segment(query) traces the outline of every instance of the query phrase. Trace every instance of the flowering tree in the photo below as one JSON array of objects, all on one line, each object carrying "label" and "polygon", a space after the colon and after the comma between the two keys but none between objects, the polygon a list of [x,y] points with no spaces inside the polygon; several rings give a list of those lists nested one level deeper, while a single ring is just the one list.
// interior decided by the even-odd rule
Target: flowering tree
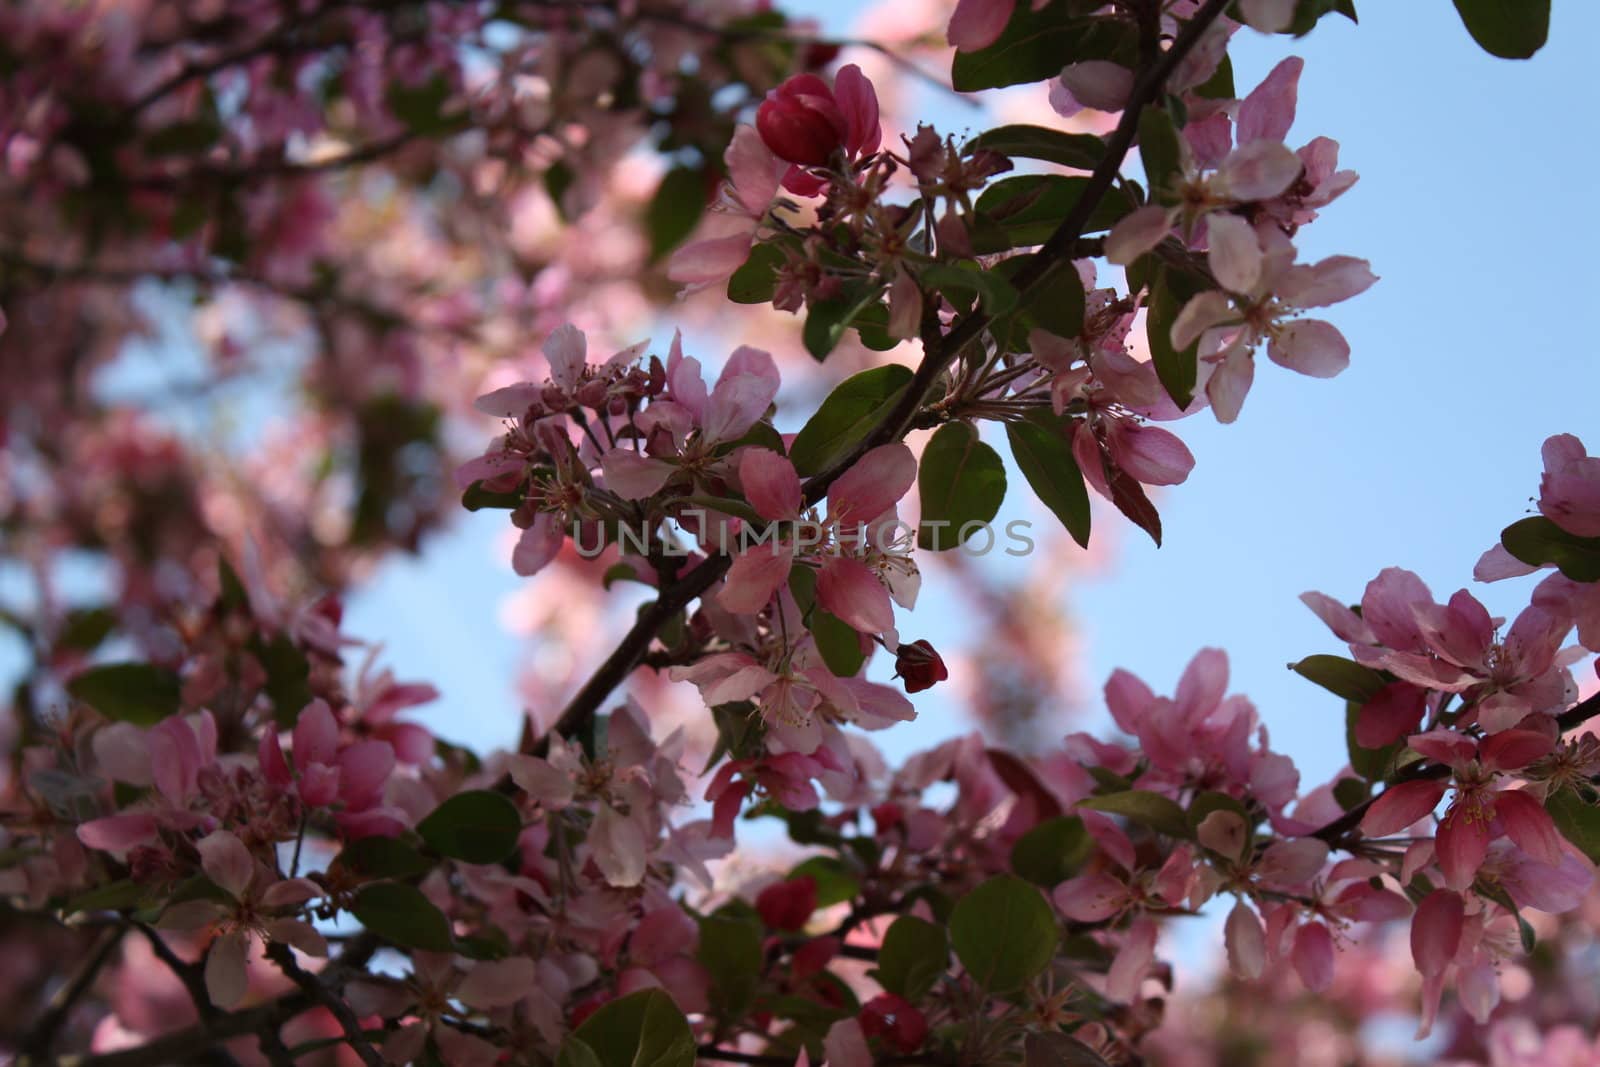
[{"label": "flowering tree", "polygon": [[[1507,525],[1473,577],[1542,576],[1509,627],[1464,589],[1440,603],[1415,574],[1385,569],[1361,593],[1302,597],[1348,654],[1311,653],[1294,668],[1343,707],[1349,766],[1310,789],[1230,684],[1225,653],[1200,649],[1170,697],[1119,670],[1103,690],[1121,738],[1073,734],[1003,749],[974,733],[888,767],[865,732],[909,728],[919,693],[950,679],[941,652],[912,633],[921,572],[1004,536],[992,526],[1009,487],[1060,520],[1060,546],[1091,544],[1090,490],[1159,543],[1152,488],[1183,483],[1195,460],[1166,421],[1242,418],[1258,358],[1315,378],[1339,374],[1352,353],[1326,311],[1377,280],[1361,258],[1299,259],[1296,236],[1357,180],[1326,136],[1290,144],[1301,60],[1285,57],[1258,86],[1236,87],[1227,50],[1235,34],[1305,35],[1325,17],[1357,17],[1350,0],[961,0],[924,39],[841,43],[762,5],[511,0],[497,5],[379,2],[58,5],[40,1],[0,9],[0,179],[8,192],[0,278],[6,560],[36,591],[4,612],[28,653],[10,701],[1,886],[7,896],[5,1050],[18,1063],[334,1062],[552,1065],[1292,1063],[1308,1033],[1335,1034],[1356,1061],[1365,1018],[1413,1011],[1464,1060],[1502,1064],[1596,1063],[1599,1007],[1578,982],[1596,930],[1600,697],[1580,698],[1600,636],[1600,459],[1567,433],[1545,442],[1537,515]],[[438,693],[395,677],[342,628],[342,599],[383,556],[421,547],[456,503],[510,513],[513,568],[560,605],[534,628],[543,645],[581,642],[564,667],[529,683],[535,705],[514,751],[473,754],[405,717]],[[962,95],[1048,81],[1053,125],[1003,124],[962,140],[917,121],[899,84],[950,54],[949,86]],[[647,308],[684,292],[674,314],[729,317],[775,338],[703,363],[684,343],[617,345]],[[1494,55],[1526,59],[1545,42],[1548,3],[1456,0],[1470,34]],[[1226,978],[1187,978],[1157,955],[1162,929],[1204,909],[1225,916]],[[282,430],[240,441],[214,416],[229,403],[273,407]],[[1011,615],[1029,594],[971,574],[973,609]],[[1532,983],[1539,1012],[1496,1015],[1503,985]],[[1004,674],[1025,628],[999,626],[990,656]],[[805,851],[792,866],[760,859],[776,831]],[[1024,677],[1012,705],[1057,683]],[[106,386],[131,360],[132,396]],[[103,602],[75,599],[87,568]],[[186,350],[178,378],[155,352]],[[793,434],[774,422],[800,396]]]}]

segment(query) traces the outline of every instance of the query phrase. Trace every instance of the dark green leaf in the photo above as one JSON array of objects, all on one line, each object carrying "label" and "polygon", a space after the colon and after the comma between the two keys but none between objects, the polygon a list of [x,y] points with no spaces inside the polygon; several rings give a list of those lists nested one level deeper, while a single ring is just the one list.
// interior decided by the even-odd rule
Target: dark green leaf
[{"label": "dark green leaf", "polygon": [[1089,836],[1081,818],[1074,816],[1059,816],[1041,822],[1019,838],[1013,847],[1010,858],[1012,870],[1017,874],[1043,887],[1052,887],[1074,876],[1093,850],[1093,839]]},{"label": "dark green leaf", "polygon": [[435,863],[409,845],[397,839],[378,836],[369,836],[347,843],[334,862],[365,876],[379,878],[408,879],[427,872]]},{"label": "dark green leaf", "polygon": [[275,719],[281,726],[292,727],[300,713],[313,699],[309,683],[310,664],[307,658],[286,633],[280,633],[269,642],[256,641],[252,649],[268,675],[264,689],[273,704]]},{"label": "dark green leaf", "polygon": [[986,992],[1002,994],[1018,990],[1052,960],[1060,933],[1053,913],[1037,888],[1019,878],[1003,874],[978,886],[956,904],[949,923],[954,951],[968,973]]},{"label": "dark green leaf", "polygon": [[839,343],[855,317],[861,312],[878,301],[882,293],[882,288],[870,286],[848,289],[833,297],[813,304],[809,307],[803,331],[803,341],[808,352],[819,361],[823,361]]},{"label": "dark green leaf", "polygon": [[645,228],[650,244],[650,258],[655,261],[679,245],[694,229],[706,208],[708,176],[701,167],[675,166],[665,174],[646,210]]},{"label": "dark green leaf", "polygon": [[775,292],[777,282],[776,271],[788,260],[781,247],[774,243],[761,243],[755,245],[745,263],[730,276],[727,286],[727,295],[730,301],[741,304],[764,304],[771,301]]},{"label": "dark green leaf", "polygon": [[975,293],[981,301],[984,311],[991,316],[1003,315],[1016,306],[1018,293],[1000,273],[973,266],[960,266],[953,264],[934,264],[922,270],[918,279],[924,286],[940,290],[948,297],[951,291]]},{"label": "dark green leaf", "polygon": [[[978,212],[995,225],[973,231],[973,243],[975,252],[987,254],[1044,244],[1084,193],[1090,180],[1084,177],[1034,174],[1010,177],[991,184],[980,196],[975,206]],[[1082,232],[1089,234],[1109,229],[1137,205],[1125,190],[1114,187],[1104,193],[1087,220]]]},{"label": "dark green leaf", "polygon": [[1027,1034],[1024,1040],[1024,1057],[1022,1067],[1110,1067],[1109,1063],[1089,1046],[1069,1035],[1058,1031],[1045,1031]]},{"label": "dark green leaf", "polygon": [[1180,276],[1161,269],[1152,283],[1146,323],[1147,341],[1158,376],[1169,396],[1180,409],[1187,409],[1192,400],[1198,377],[1198,342],[1180,350],[1172,344],[1171,329],[1191,293],[1189,287],[1180,284]]},{"label": "dark green leaf", "polygon": [[901,915],[889,928],[879,949],[876,977],[883,988],[914,1003],[924,996],[946,972],[949,964],[947,938],[942,927],[914,916]]},{"label": "dark green leaf", "polygon": [[607,1067],[587,1044],[576,1037],[569,1035],[561,1044],[554,1067]]},{"label": "dark green leaf", "polygon": [[1550,14],[1550,0],[1454,0],[1457,11],[1473,39],[1487,52],[1500,58],[1523,59],[1530,58],[1547,42]]},{"label": "dark green leaf", "polygon": [[222,133],[222,127],[214,117],[206,117],[180,121],[153,131],[143,140],[143,150],[151,156],[198,155],[215,144]]},{"label": "dark green leaf", "polygon": [[80,652],[89,652],[99,646],[116,626],[117,616],[111,609],[103,607],[75,609],[68,612],[57,640],[58,648],[70,649]]},{"label": "dark green leaf", "polygon": [[1600,805],[1588,802],[1573,788],[1563,788],[1547,799],[1546,807],[1557,827],[1565,838],[1580,849],[1591,861],[1600,863]]},{"label": "dark green leaf", "polygon": [[1225,54],[1212,76],[1205,82],[1195,88],[1191,91],[1202,98],[1230,101],[1236,97],[1231,58]]},{"label": "dark green leaf", "polygon": [[1306,657],[1291,666],[1292,670],[1332,693],[1348,701],[1364,703],[1374,698],[1388,682],[1380,672],[1343,657],[1318,654]]},{"label": "dark green leaf", "polygon": [[921,527],[917,538],[920,547],[938,552],[956,547],[995,517],[1006,493],[1004,464],[994,449],[979,439],[976,429],[967,422],[953,422],[938,429],[922,453],[918,476],[921,510]]},{"label": "dark green leaf", "polygon": [[399,946],[436,952],[452,951],[453,943],[451,927],[445,915],[416,887],[397,882],[381,882],[364,887],[357,893],[349,911],[372,933]]},{"label": "dark green leaf", "polygon": [[1078,544],[1087,548],[1090,532],[1090,511],[1086,487],[1073,455],[1069,441],[1057,426],[1048,424],[1049,420],[1031,417],[1024,420],[1006,423],[1006,429],[1014,460],[1038,498],[1061,522]]},{"label": "dark green leaf", "polygon": [[841,678],[854,677],[860,670],[865,661],[866,653],[863,649],[860,635],[844,621],[819,607],[811,614],[809,628],[824,662],[832,673]]},{"label": "dark green leaf", "polygon": [[1186,820],[1191,830],[1196,829],[1205,818],[1216,811],[1224,810],[1237,814],[1248,827],[1251,821],[1243,804],[1235,798],[1223,793],[1212,791],[1206,791],[1198,794],[1190,803],[1186,816]]},{"label": "dark green leaf", "polygon": [[414,134],[424,137],[437,137],[462,129],[467,121],[465,115],[445,115],[444,106],[451,96],[451,88],[443,75],[438,75],[420,85],[408,86],[398,82],[391,82],[387,91],[387,102],[393,115]]},{"label": "dark green leaf", "polygon": [[890,364],[853,375],[834,389],[797,435],[791,447],[790,458],[799,474],[807,478],[826,468],[851,451],[867,434],[913,378],[912,370],[897,364]]},{"label": "dark green leaf", "polygon": [[1567,577],[1577,582],[1600,582],[1600,537],[1580,537],[1567,532],[1548,518],[1535,516],[1514,523],[1503,530],[1501,540],[1507,551],[1520,561],[1535,566],[1554,564]]},{"label": "dark green leaf", "polygon": [[792,869],[787,877],[791,880],[802,877],[811,877],[817,888],[817,908],[825,908],[854,899],[860,890],[860,881],[844,862],[838,858],[826,856],[816,856],[802,862]]},{"label": "dark green leaf", "polygon": [[427,845],[442,855],[469,863],[484,864],[501,862],[515,851],[522,826],[520,815],[514,803],[507,796],[488,790],[476,790],[456,794],[441,804],[416,827],[418,832]]},{"label": "dark green leaf", "polygon": [[93,888],[68,900],[62,909],[68,914],[91,911],[118,911],[134,907],[142,903],[148,893],[145,887],[129,879],[123,879]]},{"label": "dark green leaf", "polygon": [[1086,798],[1080,802],[1078,807],[1121,815],[1133,821],[1171,837],[1184,838],[1191,835],[1186,814],[1173,800],[1156,793],[1137,789]]},{"label": "dark green leaf", "polygon": [[1035,159],[1083,170],[1093,170],[1104,157],[1104,143],[1101,138],[1088,134],[1071,134],[1043,127],[1019,124],[1002,126],[985,132],[967,144],[965,151],[969,153],[979,149],[991,150],[1008,156]]},{"label": "dark green leaf", "polygon": [[1162,109],[1148,108],[1140,114],[1139,129],[1140,154],[1152,198],[1162,203],[1173,204],[1178,197],[1177,178],[1181,174],[1182,156],[1179,135],[1170,113]]},{"label": "dark green leaf", "polygon": [[519,490],[504,492],[491,491],[484,488],[480,480],[473,482],[463,494],[461,503],[465,509],[474,512],[485,509],[514,509],[521,505],[525,498],[525,494]]},{"label": "dark green leaf", "polygon": [[986,48],[955,54],[950,81],[959,93],[1041,81],[1057,76],[1065,65],[1084,60],[1097,59],[1120,62],[1131,67],[1137,58],[1136,32],[1131,22],[1109,18],[1063,17],[1059,6],[1053,4],[1036,13],[1028,3],[1016,3],[1013,16],[1000,38]]},{"label": "dark green leaf", "polygon": [[146,663],[124,662],[91,667],[68,682],[66,688],[71,695],[109,718],[149,726],[178,711],[181,697],[181,683],[177,673]]},{"label": "dark green leaf", "polygon": [[575,1030],[573,1037],[588,1047],[597,1062],[605,1067],[694,1067],[696,1056],[695,1039],[687,1021],[668,994],[659,989],[646,989],[606,1003]]},{"label": "dark green leaf", "polygon": [[757,923],[735,918],[711,916],[701,919],[697,958],[711,976],[711,996],[716,1012],[722,1017],[739,1018],[747,1012],[754,1000],[762,966],[762,931]]}]

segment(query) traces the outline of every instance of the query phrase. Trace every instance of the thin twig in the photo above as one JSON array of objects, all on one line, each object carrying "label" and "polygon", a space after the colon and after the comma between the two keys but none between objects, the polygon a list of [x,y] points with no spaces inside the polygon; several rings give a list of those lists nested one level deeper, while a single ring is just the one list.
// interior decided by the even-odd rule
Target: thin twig
[{"label": "thin twig", "polygon": [[300,967],[288,946],[274,942],[268,945],[267,954],[299,988],[327,1009],[341,1025],[348,1044],[367,1067],[383,1067],[383,1059],[366,1038],[364,1029],[347,1002],[332,992],[319,977]]}]

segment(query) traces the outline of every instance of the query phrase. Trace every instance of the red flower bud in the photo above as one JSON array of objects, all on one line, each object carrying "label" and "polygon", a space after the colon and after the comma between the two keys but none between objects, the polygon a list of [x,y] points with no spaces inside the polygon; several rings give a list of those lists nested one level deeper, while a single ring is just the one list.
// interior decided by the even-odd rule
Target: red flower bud
[{"label": "red flower bud", "polygon": [[756,900],[756,907],[765,925],[774,930],[795,931],[802,929],[817,907],[817,889],[815,880],[808,875],[772,885],[761,891]]},{"label": "red flower bud", "polygon": [[881,1038],[894,1051],[905,1054],[919,1050],[927,1037],[928,1024],[921,1012],[906,1000],[894,994],[884,993],[873,998],[864,1005],[858,1017],[864,1036]]},{"label": "red flower bud", "polygon": [[829,162],[834,152],[844,143],[848,130],[846,119],[828,85],[818,75],[802,74],[790,78],[767,95],[757,112],[756,128],[767,147],[780,159],[805,166],[822,166]]},{"label": "red flower bud", "polygon": [[913,693],[927,689],[948,678],[948,670],[941,658],[930,643],[924,639],[900,644],[896,657],[896,676],[902,679],[906,692]]}]

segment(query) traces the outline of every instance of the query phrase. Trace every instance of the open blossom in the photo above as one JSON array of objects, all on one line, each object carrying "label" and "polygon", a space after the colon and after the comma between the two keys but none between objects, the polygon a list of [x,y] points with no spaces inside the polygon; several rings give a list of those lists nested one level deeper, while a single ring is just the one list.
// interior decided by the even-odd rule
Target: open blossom
[{"label": "open blossom", "polygon": [[770,353],[742,345],[730,355],[714,385],[707,388],[698,358],[682,355],[681,339],[675,335],[665,368],[667,391],[634,419],[642,438],[632,447],[614,447],[599,457],[607,488],[626,500],[640,500],[660,492],[674,481],[690,492],[696,485],[710,490],[709,482],[729,475],[733,462],[726,447],[741,438],[766,414],[778,390],[781,378]]},{"label": "open blossom", "polygon": [[407,828],[409,821],[401,810],[383,805],[383,792],[395,765],[394,749],[386,740],[343,741],[338,721],[325,701],[318,699],[300,712],[293,730],[292,766],[283,753],[277,731],[269,728],[262,736],[258,756],[263,775],[269,783],[286,790],[292,789],[308,808],[336,808],[336,819],[347,838],[372,835],[395,836]]},{"label": "open blossom", "polygon": [[323,895],[322,887],[306,878],[280,879],[254,857],[236,835],[219,829],[195,843],[205,875],[226,894],[227,900],[199,899],[172,906],[163,916],[160,924],[167,929],[185,929],[211,924],[219,930],[207,953],[204,974],[207,991],[217,1007],[228,1008],[238,1003],[247,992],[249,948],[252,940],[281,942],[312,956],[327,956],[327,943],[309,922],[295,916],[306,903]]},{"label": "open blossom", "polygon": [[727,279],[745,262],[766,215],[778,195],[780,181],[787,168],[766,145],[754,127],[739,126],[723,156],[729,178],[691,240],[674,252],[668,263],[668,278],[693,290]]},{"label": "open blossom", "polygon": [[[1513,728],[1530,714],[1554,714],[1566,707],[1577,694],[1567,663],[1572,661],[1561,645],[1572,626],[1569,616],[1536,604],[1524,610],[1501,638],[1499,623],[1467,590],[1457,591],[1446,604],[1436,604],[1429,589],[1415,573],[1391,567],[1367,584],[1360,616],[1326,594],[1308,593],[1301,598],[1340,638],[1348,642],[1354,659],[1367,666],[1387,670],[1415,687],[1460,694],[1474,712],[1478,724],[1492,732]],[[1394,700],[1406,699],[1403,694],[1393,693]]]},{"label": "open blossom", "polygon": [[730,569],[717,600],[728,610],[746,615],[763,610],[786,581],[796,563],[817,567],[817,598],[824,608],[861,633],[884,633],[895,626],[892,599],[913,602],[916,590],[915,569],[907,557],[892,558],[882,535],[894,521],[894,507],[916,478],[916,461],[905,444],[882,445],[866,453],[829,487],[827,517],[802,521],[802,485],[791,461],[767,449],[749,448],[738,466],[741,485],[757,513],[771,522],[800,524],[791,532],[741,551]]},{"label": "open blossom", "polygon": [[1543,446],[1544,473],[1540,483],[1539,510],[1544,516],[1569,533],[1581,537],[1600,537],[1600,456],[1589,456],[1580,440],[1571,434],[1560,434],[1547,439]]},{"label": "open blossom", "polygon": [[1527,729],[1504,730],[1480,742],[1449,729],[1437,729],[1411,737],[1409,748],[1450,768],[1450,779],[1401,782],[1386,789],[1367,811],[1360,824],[1364,835],[1379,837],[1395,833],[1430,815],[1451,788],[1455,795],[1440,823],[1434,846],[1445,886],[1462,891],[1472,884],[1494,838],[1504,835],[1535,860],[1556,867],[1562,862],[1563,846],[1553,821],[1539,800],[1527,791],[1505,788],[1504,772],[1519,770],[1551,751],[1553,732]]}]

